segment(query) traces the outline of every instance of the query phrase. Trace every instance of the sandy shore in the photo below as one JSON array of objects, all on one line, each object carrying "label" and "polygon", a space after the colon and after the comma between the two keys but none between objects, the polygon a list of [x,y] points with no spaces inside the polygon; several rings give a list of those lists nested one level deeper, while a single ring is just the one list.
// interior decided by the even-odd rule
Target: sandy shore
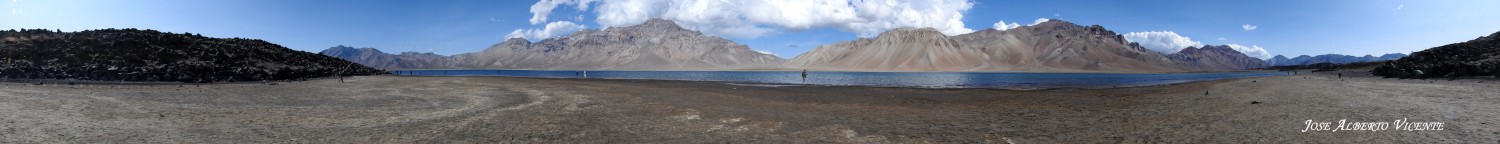
[{"label": "sandy shore", "polygon": [[[33,85],[25,83],[0,83],[0,143],[406,143],[413,142],[432,143],[557,142],[580,143],[826,142],[849,143],[1014,143],[1145,142],[1200,143],[1248,142],[1257,143],[1333,143],[1356,142],[1402,143],[1500,143],[1500,81],[1477,79],[1446,81],[1382,79],[1349,75],[1341,79],[1330,73],[1312,74],[1212,81],[1164,86],[1081,90],[918,89],[853,87],[768,87],[680,81],[555,79],[488,77],[408,77],[386,76],[354,77],[344,83],[331,79],[276,84],[146,85]],[[1401,119],[1417,122],[1443,122],[1443,130],[1305,131],[1308,120],[1337,123],[1341,118],[1353,122],[1390,122]]]}]

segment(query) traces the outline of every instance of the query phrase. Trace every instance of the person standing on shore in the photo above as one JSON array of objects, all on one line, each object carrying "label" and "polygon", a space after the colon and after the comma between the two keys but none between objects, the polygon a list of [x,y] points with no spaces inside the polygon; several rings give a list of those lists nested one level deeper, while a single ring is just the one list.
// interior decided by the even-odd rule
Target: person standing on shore
[{"label": "person standing on shore", "polygon": [[804,69],[801,74],[802,79],[803,83],[806,83],[806,80],[808,75],[808,71],[805,69]]}]

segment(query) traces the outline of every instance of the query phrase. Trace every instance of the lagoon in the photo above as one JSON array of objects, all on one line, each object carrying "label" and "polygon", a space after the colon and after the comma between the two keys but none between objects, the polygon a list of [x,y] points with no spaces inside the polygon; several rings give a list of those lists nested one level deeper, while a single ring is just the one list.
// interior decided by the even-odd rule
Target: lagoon
[{"label": "lagoon", "polygon": [[1148,74],[1126,73],[1030,73],[1008,72],[834,72],[812,71],[805,80],[800,77],[801,71],[587,71],[587,78],[584,71],[566,70],[404,70],[392,72],[404,75],[429,76],[495,76],[518,77],[557,78],[640,79],[726,82],[730,84],[758,86],[860,86],[883,87],[938,88],[982,88],[1015,89],[1087,88],[1101,88],[1161,85],[1209,80],[1286,75],[1280,72],[1225,72],[1203,73],[1154,73]]}]

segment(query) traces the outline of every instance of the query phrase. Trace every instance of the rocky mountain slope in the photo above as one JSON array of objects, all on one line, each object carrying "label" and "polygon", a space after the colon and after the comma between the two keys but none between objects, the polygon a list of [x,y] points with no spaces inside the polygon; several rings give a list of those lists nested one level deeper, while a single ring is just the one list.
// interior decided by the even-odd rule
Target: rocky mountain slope
[{"label": "rocky mountain slope", "polygon": [[376,67],[399,68],[463,68],[486,69],[597,69],[620,70],[699,70],[722,69],[766,69],[775,68],[786,60],[770,55],[757,52],[742,44],[718,37],[707,35],[680,27],[675,22],[659,19],[651,19],[639,25],[623,27],[614,27],[601,30],[592,29],[580,31],[565,37],[551,38],[533,42],[520,38],[512,38],[479,52],[466,53],[445,57],[426,57],[427,61],[418,61],[408,60],[410,56],[387,57],[375,51],[360,51],[356,53],[341,53],[349,50],[336,47],[325,51],[324,55],[333,55],[356,62],[363,62]]},{"label": "rocky mountain slope", "polygon": [[398,54],[393,54],[385,53],[373,48],[356,48],[340,45],[319,52],[319,54],[331,56],[338,58],[352,61],[366,66],[387,69],[446,69],[461,68],[453,57],[446,56],[430,53],[404,52]]},{"label": "rocky mountain slope", "polygon": [[784,64],[793,67],[810,67],[827,70],[853,70],[858,71],[881,70],[932,71],[964,71],[980,69],[988,65],[989,56],[977,49],[962,46],[958,41],[954,40],[932,28],[925,28],[921,29],[898,29],[887,31],[872,39],[860,39],[852,41],[821,46],[811,52],[801,55]]},{"label": "rocky mountain slope", "polygon": [[1189,68],[1199,70],[1236,70],[1262,68],[1270,66],[1262,60],[1251,57],[1234,50],[1228,45],[1222,45],[1216,46],[1210,45],[1206,45],[1201,48],[1195,47],[1190,47],[1183,49],[1177,53],[1169,54],[1168,57],[1172,59],[1180,66],[1184,68]]},{"label": "rocky mountain slope", "polygon": [[1378,57],[1371,55],[1367,55],[1360,57],[1348,55],[1332,54],[1328,54],[1313,56],[1303,55],[1291,58],[1280,55],[1278,55],[1270,59],[1265,60],[1269,65],[1274,66],[1308,65],[1311,64],[1323,63],[1342,64],[1362,62],[1393,60],[1405,57],[1408,55],[1397,53],[1393,53],[1391,54],[1386,54]]},{"label": "rocky mountain slope", "polygon": [[1493,34],[1468,41],[1440,46],[1413,53],[1409,56],[1388,62],[1377,67],[1370,72],[1374,75],[1390,78],[1453,78],[1473,76],[1493,76],[1500,77],[1500,31]]},{"label": "rocky mountain slope", "polygon": [[1121,36],[1098,25],[1082,26],[1060,20],[1052,20],[1033,26],[1024,26],[1003,31],[990,29],[954,36],[942,35],[931,29],[911,29],[891,30],[871,39],[864,39],[825,45],[798,56],[786,63],[785,67],[827,70],[879,71],[1019,71],[1042,72],[1167,72],[1233,70],[1263,67],[1264,63],[1233,50],[1212,49],[1203,51],[1194,50],[1187,54],[1172,56],[1148,50],[1125,40]]},{"label": "rocky mountain slope", "polygon": [[105,29],[74,32],[60,32],[41,30],[0,31],[3,42],[0,47],[0,77],[12,79],[64,79],[110,81],[165,81],[188,82],[221,82],[301,79],[342,75],[365,75],[385,73],[381,70],[366,67],[336,58],[290,49],[263,40],[236,38],[213,38],[184,33],[168,33],[151,30],[123,29]]}]

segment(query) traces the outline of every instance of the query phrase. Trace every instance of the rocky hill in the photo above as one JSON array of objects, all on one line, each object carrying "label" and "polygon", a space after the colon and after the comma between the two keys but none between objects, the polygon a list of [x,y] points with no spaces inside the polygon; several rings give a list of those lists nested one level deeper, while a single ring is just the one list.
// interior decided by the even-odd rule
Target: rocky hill
[{"label": "rocky hill", "polygon": [[942,35],[931,29],[904,29],[887,31],[872,39],[864,39],[825,45],[798,56],[784,65],[790,68],[799,68],[829,70],[879,71],[1019,71],[1042,72],[1168,72],[1234,70],[1263,67],[1264,63],[1233,50],[1222,50],[1192,51],[1188,54],[1170,57],[1166,54],[1148,50],[1126,40],[1121,36],[1098,25],[1082,26],[1060,20],[1052,20],[1033,26],[1024,26],[1007,30],[988,29],[955,36]]},{"label": "rocky hill", "polygon": [[1397,53],[1393,53],[1391,54],[1386,54],[1378,57],[1371,55],[1367,55],[1360,57],[1348,55],[1332,54],[1328,54],[1313,56],[1303,55],[1291,58],[1279,55],[1265,61],[1272,66],[1282,66],[1305,65],[1321,63],[1346,64],[1348,63],[1363,62],[1382,61],[1399,59],[1407,56],[1408,55]]},{"label": "rocky hill", "polygon": [[385,69],[448,69],[461,68],[455,59],[451,57],[431,53],[403,52],[399,54],[389,54],[373,48],[356,48],[340,45],[319,52],[319,54],[331,56],[338,58],[352,61],[366,66]]},{"label": "rocky hill", "polygon": [[[407,56],[396,56],[392,58],[375,53],[379,51],[363,51],[353,54],[336,52],[349,50],[336,47],[325,51],[325,55],[334,55],[348,60],[365,63],[377,67],[400,68],[445,68],[504,69],[599,69],[622,70],[661,70],[764,69],[775,68],[785,60],[769,54],[765,54],[754,51],[747,46],[723,38],[707,35],[680,27],[675,22],[659,19],[651,19],[639,25],[623,27],[614,27],[603,30],[592,29],[580,31],[565,37],[551,38],[533,42],[520,38],[512,38],[479,52],[466,53],[445,57],[430,57],[437,60],[417,62],[407,60]],[[443,61],[451,58],[451,63]]]},{"label": "rocky hill", "polygon": [[1377,67],[1371,71],[1372,74],[1389,78],[1454,78],[1474,76],[1493,76],[1500,77],[1500,31],[1493,34],[1468,41],[1440,46],[1412,53],[1410,56],[1388,62]]},{"label": "rocky hill", "polygon": [[74,32],[64,32],[41,30],[0,31],[3,42],[0,47],[0,77],[11,79],[61,79],[111,81],[162,81],[185,82],[222,82],[276,80],[290,80],[343,75],[365,75],[385,73],[381,70],[362,66],[335,58],[291,49],[257,39],[232,38],[213,38],[187,33],[169,33],[152,30],[124,29],[103,29]]}]

